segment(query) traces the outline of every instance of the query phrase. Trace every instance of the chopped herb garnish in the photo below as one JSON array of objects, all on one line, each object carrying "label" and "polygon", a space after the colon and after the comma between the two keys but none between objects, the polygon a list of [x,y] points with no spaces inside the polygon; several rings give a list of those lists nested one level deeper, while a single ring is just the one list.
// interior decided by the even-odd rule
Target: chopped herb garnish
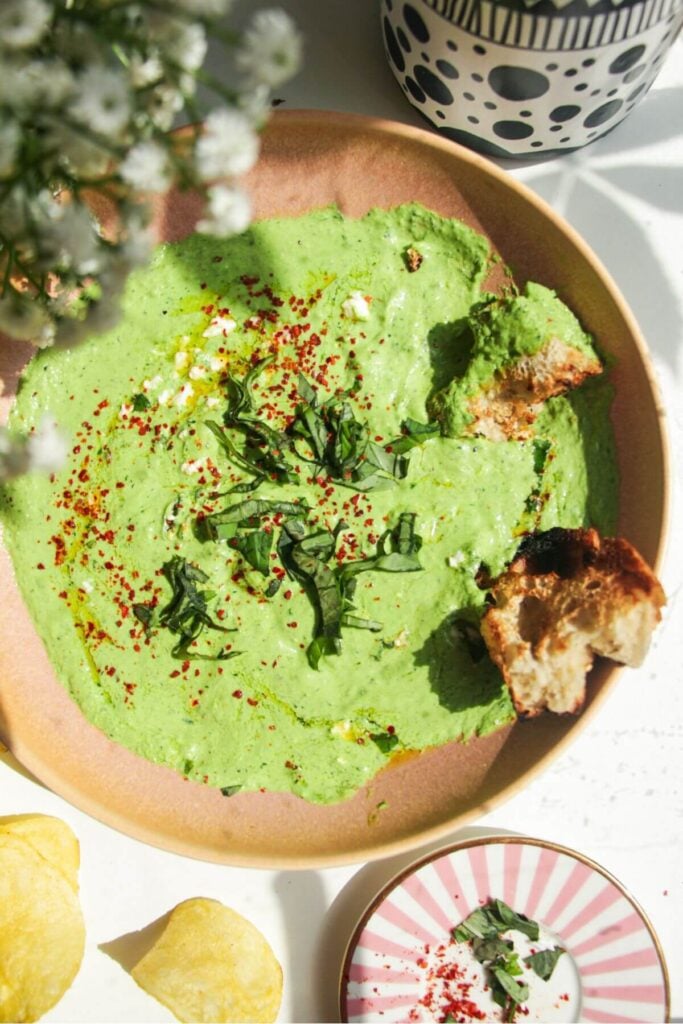
[{"label": "chopped herb garnish", "polygon": [[[516,912],[500,899],[494,899],[474,911],[451,932],[456,942],[470,942],[475,959],[484,965],[488,971],[492,999],[504,1009],[503,1020],[513,1021],[517,1012],[529,997],[529,986],[525,981],[516,980],[524,973],[512,941],[504,938],[503,933],[510,931],[519,931],[533,941],[539,941],[539,925],[522,914]],[[524,964],[533,969],[537,975],[545,981],[550,978],[558,961],[564,950],[557,946],[551,949],[538,951],[524,958]]]},{"label": "chopped herb garnish", "polygon": [[197,520],[197,531],[202,540],[227,540],[232,547],[239,551],[251,566],[265,576],[270,575],[270,564],[269,557],[274,537],[272,524],[263,527],[263,518],[279,516],[286,520],[293,518],[299,519],[307,515],[309,510],[307,504],[291,502],[250,498]]},{"label": "chopped herb garnish", "polygon": [[134,395],[132,400],[133,410],[137,412],[144,411],[150,408],[151,403],[147,396],[143,393],[139,393]]},{"label": "chopped herb garnish", "polygon": [[394,453],[402,454],[432,438],[440,435],[440,427],[438,423],[434,422],[422,423],[411,418],[407,418],[401,425],[402,436],[391,442],[389,446]]},{"label": "chopped herb garnish", "polygon": [[406,476],[409,467],[405,452],[440,432],[439,424],[423,424],[408,418],[402,425],[402,436],[383,446],[371,439],[369,427],[357,419],[349,402],[344,399],[352,396],[354,392],[319,403],[316,391],[303,375],[299,374],[297,389],[302,400],[297,406],[294,420],[288,433],[306,440],[311,450],[311,457],[300,456],[303,460],[315,463],[319,471],[325,470],[331,478],[356,490],[365,491],[390,487]]},{"label": "chopped herb garnish", "polygon": [[547,981],[551,976],[559,959],[565,951],[562,947],[556,946],[551,949],[539,951],[524,958],[524,963],[533,969],[536,974],[542,979]]},{"label": "chopped herb garnish", "polygon": [[316,610],[316,622],[314,636],[307,652],[309,662],[316,670],[323,655],[341,652],[341,626],[350,626],[376,632],[382,629],[382,623],[354,614],[353,595],[358,574],[368,571],[403,572],[422,570],[417,554],[421,546],[421,539],[415,532],[415,513],[402,513],[395,529],[386,531],[379,541],[376,556],[333,567],[327,564],[335,553],[337,537],[347,526],[341,521],[333,531],[321,530],[306,536],[303,521],[295,519],[284,523],[278,544],[278,552],[287,572],[305,586]]},{"label": "chopped herb garnish", "polygon": [[253,475],[251,480],[235,486],[234,491],[254,490],[267,478],[283,483],[298,483],[298,478],[286,454],[292,450],[292,441],[287,435],[274,429],[258,417],[255,411],[252,387],[254,382],[275,358],[271,356],[256,363],[241,381],[231,376],[227,380],[228,407],[223,418],[224,427],[236,430],[245,436],[244,450],[239,450],[225,430],[213,421],[207,421],[206,425],[211,429],[227,457],[240,469]]},{"label": "chopped herb garnish", "polygon": [[221,793],[224,797],[231,797],[242,790],[242,786],[239,784],[236,785],[232,785],[219,788]]},{"label": "chopped herb garnish", "polygon": [[398,736],[394,733],[379,733],[377,734],[371,734],[370,738],[376,745],[382,753],[387,754],[391,752],[397,745],[399,741]]},{"label": "chopped herb garnish", "polygon": [[203,571],[177,555],[163,566],[163,572],[173,591],[173,596],[167,605],[159,610],[149,605],[137,604],[133,606],[133,613],[147,630],[156,627],[167,628],[180,638],[172,650],[173,657],[185,660],[226,660],[235,656],[240,652],[221,649],[215,654],[201,654],[190,650],[204,629],[226,633],[234,631],[214,621],[208,611],[208,602],[216,596],[213,591],[199,590],[198,585],[206,582],[209,578]]}]

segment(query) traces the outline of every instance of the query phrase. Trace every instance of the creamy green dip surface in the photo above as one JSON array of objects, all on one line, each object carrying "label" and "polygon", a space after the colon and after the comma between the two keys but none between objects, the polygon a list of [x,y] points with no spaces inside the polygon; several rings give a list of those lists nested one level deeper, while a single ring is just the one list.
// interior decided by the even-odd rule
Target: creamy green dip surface
[{"label": "creamy green dip surface", "polygon": [[[340,653],[327,653],[314,670],[307,655],[318,621],[310,586],[285,574],[277,545],[283,525],[275,515],[259,521],[274,534],[266,577],[225,539],[205,540],[200,521],[252,496],[245,483],[254,476],[231,460],[206,421],[221,424],[228,405],[228,375],[239,383],[258,360],[273,357],[253,382],[253,416],[277,430],[291,429],[303,373],[321,404],[338,393],[381,448],[400,437],[406,417],[425,423],[427,398],[463,369],[463,322],[480,296],[490,259],[486,242],[464,226],[411,205],[350,221],[332,207],[299,218],[265,221],[229,243],[197,236],[158,249],[150,267],[132,276],[125,296],[125,317],[116,329],[72,351],[41,352],[26,370],[11,422],[18,431],[36,426],[47,409],[74,439],[68,465],[52,480],[27,476],[5,487],[0,499],[5,535],[22,591],[61,680],[89,720],[117,742],[194,780],[226,789],[291,791],[309,800],[332,803],[350,795],[396,754],[490,733],[515,717],[498,672],[458,621],[477,623],[486,596],[474,580],[480,565],[499,574],[529,529],[591,524],[608,533],[616,521],[616,485],[607,382],[600,379],[546,405],[531,441],[494,443],[483,439],[430,437],[410,450],[404,479],[383,478],[383,488],[360,491],[306,461],[313,452],[302,437],[287,455],[296,483],[265,479],[253,493],[254,498],[307,504],[306,531],[340,528],[330,568],[375,555],[383,533],[396,527],[400,513],[413,513],[421,571],[358,573],[352,613],[375,624],[374,630],[343,625]],[[155,618],[174,596],[164,568],[174,557],[203,571],[209,621],[235,632],[205,628],[186,654],[175,650],[179,637]],[[418,270],[409,271],[405,250],[412,247],[422,256]],[[237,452],[244,452],[244,433],[225,428]],[[148,629],[133,607],[150,610]]]}]

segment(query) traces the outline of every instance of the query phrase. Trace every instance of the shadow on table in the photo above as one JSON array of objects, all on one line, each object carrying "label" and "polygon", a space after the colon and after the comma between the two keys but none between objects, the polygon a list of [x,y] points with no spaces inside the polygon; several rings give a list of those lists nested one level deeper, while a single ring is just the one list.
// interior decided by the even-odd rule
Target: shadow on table
[{"label": "shadow on table", "polygon": [[657,164],[652,155],[640,156],[640,151],[681,133],[680,109],[683,102],[683,88],[668,88],[651,94],[627,119],[631,130],[620,134],[620,126],[584,149],[537,168],[526,179],[526,183],[574,227],[610,270],[631,308],[653,353],[675,370],[683,358],[679,340],[683,331],[683,316],[674,286],[675,262],[662,238],[653,242],[648,234],[647,215],[636,212],[633,201],[666,213],[683,214],[682,166]]},{"label": "shadow on table", "polygon": [[317,1010],[316,999],[312,998],[309,971],[300,969],[302,965],[313,965],[313,974],[317,975],[316,952],[319,944],[320,926],[325,918],[326,899],[323,878],[318,871],[284,871],[277,874],[273,881],[273,888],[281,908],[289,963],[282,965],[286,982],[293,987],[290,997],[292,1021],[322,1020],[311,1010]]},{"label": "shadow on table", "polygon": [[121,966],[128,974],[147,953],[161,935],[167,924],[172,911],[169,911],[140,930],[128,933],[108,942],[99,944],[98,948]]},{"label": "shadow on table", "polygon": [[317,1021],[327,1024],[341,1020],[340,1011],[340,984],[347,950],[361,919],[386,886],[406,868],[437,850],[446,848],[463,841],[495,835],[516,834],[508,830],[467,826],[446,839],[442,838],[415,850],[367,864],[356,873],[338,894],[328,911],[317,939],[317,948],[312,962],[316,1007],[318,1011]]}]

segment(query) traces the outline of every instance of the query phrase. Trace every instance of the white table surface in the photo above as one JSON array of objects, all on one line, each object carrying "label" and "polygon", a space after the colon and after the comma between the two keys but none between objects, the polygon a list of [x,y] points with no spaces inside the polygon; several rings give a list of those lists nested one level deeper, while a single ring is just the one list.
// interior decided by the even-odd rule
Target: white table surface
[{"label": "white table surface", "polygon": [[[137,842],[85,816],[28,776],[7,752],[0,754],[0,814],[40,812],[58,815],[71,824],[82,844],[81,892],[88,933],[85,959],[73,987],[45,1020],[81,1022],[172,1022],[172,1015],[138,988],[118,962],[99,947],[150,923],[183,899],[201,895],[217,898],[248,917],[265,933],[284,969],[285,985],[279,1022],[335,1021],[337,982],[344,945],[367,902],[414,854],[362,865],[303,872],[238,869],[192,861]],[[675,485],[669,543],[662,576],[670,604],[643,669],[625,671],[602,709],[567,752],[517,796],[444,842],[484,832],[512,831],[566,845],[594,859],[615,875],[644,908],[661,940],[670,971],[672,1020],[683,1021],[683,954],[681,950],[683,899],[683,546],[681,484]],[[651,92],[626,120],[607,137],[578,152],[542,162],[508,166],[509,173],[539,193],[581,233],[605,264],[625,295],[649,343],[669,416],[673,471],[680,482],[683,459],[683,37],[679,39]],[[307,36],[304,71],[277,92],[288,108],[311,107],[368,113],[424,127],[425,123],[406,101],[384,61],[375,0],[283,0]],[[240,0],[238,14],[269,4]],[[210,55],[215,73],[222,73],[217,55]]]}]

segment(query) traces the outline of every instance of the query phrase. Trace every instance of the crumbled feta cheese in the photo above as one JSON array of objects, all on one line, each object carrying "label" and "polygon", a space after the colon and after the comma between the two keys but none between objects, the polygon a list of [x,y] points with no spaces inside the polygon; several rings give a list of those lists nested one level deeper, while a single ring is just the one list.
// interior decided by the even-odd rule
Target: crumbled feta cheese
[{"label": "crumbled feta cheese", "polygon": [[186,406],[194,394],[194,389],[191,384],[185,384],[176,396],[174,400],[174,404],[180,406]]},{"label": "crumbled feta cheese", "polygon": [[369,319],[370,311],[368,299],[359,291],[353,291],[349,297],[342,303],[342,311],[344,316],[349,319],[356,321],[363,321]]},{"label": "crumbled feta cheese", "polygon": [[188,376],[193,380],[197,380],[201,379],[205,377],[207,372],[205,367],[195,365],[191,367]]},{"label": "crumbled feta cheese", "polygon": [[84,580],[81,585],[80,589],[87,594],[93,593],[94,588],[93,583],[89,580]]},{"label": "crumbled feta cheese", "polygon": [[237,323],[232,317],[226,316],[217,316],[211,321],[209,325],[203,333],[203,337],[209,338],[220,335],[226,336],[236,329]]},{"label": "crumbled feta cheese", "polygon": [[408,629],[404,628],[405,629],[401,630],[394,640],[393,643],[394,648],[399,649],[404,648],[408,646],[409,638],[410,634]]},{"label": "crumbled feta cheese", "polygon": [[209,360],[209,366],[211,370],[215,372],[219,372],[223,370],[226,364],[225,358],[214,356]]},{"label": "crumbled feta cheese", "polygon": [[123,403],[120,409],[118,414],[118,418],[124,420],[128,418],[133,410],[133,406],[129,404]]},{"label": "crumbled feta cheese", "polygon": [[181,467],[182,472],[189,475],[200,472],[203,468],[203,462],[200,458],[195,460],[187,460]]},{"label": "crumbled feta cheese", "polygon": [[175,355],[174,360],[174,364],[176,371],[180,371],[186,367],[190,359],[189,353],[185,351],[178,351]]},{"label": "crumbled feta cheese", "polygon": [[158,401],[160,405],[167,405],[171,398],[173,394],[172,390],[168,389],[160,393],[158,397]]},{"label": "crumbled feta cheese", "polygon": [[465,563],[466,559],[464,552],[460,550],[453,555],[448,558],[448,565],[453,568],[457,568],[461,566]]},{"label": "crumbled feta cheese", "polygon": [[150,380],[144,380],[142,386],[144,391],[147,392],[156,388],[162,383],[162,378],[158,375]]},{"label": "crumbled feta cheese", "polygon": [[215,408],[220,404],[221,400],[216,396],[212,395],[206,398],[206,403],[207,407],[211,408]]}]

